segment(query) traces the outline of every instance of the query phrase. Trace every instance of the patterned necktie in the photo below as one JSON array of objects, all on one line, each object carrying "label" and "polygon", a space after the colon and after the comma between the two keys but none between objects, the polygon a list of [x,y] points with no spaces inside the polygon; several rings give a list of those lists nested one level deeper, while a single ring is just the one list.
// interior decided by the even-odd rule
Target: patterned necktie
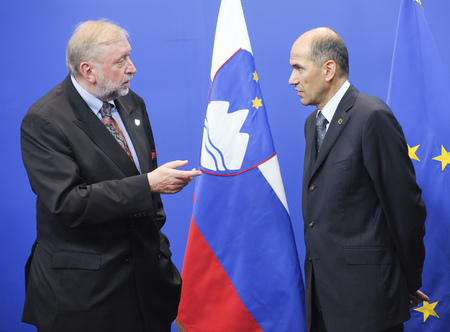
[{"label": "patterned necktie", "polygon": [[113,136],[125,151],[132,161],[134,162],[132,155],[130,151],[123,133],[118,124],[111,114],[112,110],[111,108],[111,104],[104,102],[102,107],[100,111],[102,118],[102,122]]},{"label": "patterned necktie", "polygon": [[324,116],[320,110],[317,118],[316,121],[316,141],[317,153],[319,153],[322,144],[326,133],[326,126],[328,123],[327,119]]}]

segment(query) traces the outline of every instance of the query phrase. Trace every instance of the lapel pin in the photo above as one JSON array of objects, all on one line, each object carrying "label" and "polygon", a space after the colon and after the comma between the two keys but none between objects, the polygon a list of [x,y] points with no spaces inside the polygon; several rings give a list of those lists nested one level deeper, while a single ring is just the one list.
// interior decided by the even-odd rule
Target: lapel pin
[{"label": "lapel pin", "polygon": [[339,125],[343,123],[343,119],[341,117],[338,121],[338,123]]},{"label": "lapel pin", "polygon": [[140,120],[139,119],[135,119],[135,125],[138,126],[140,125]]}]

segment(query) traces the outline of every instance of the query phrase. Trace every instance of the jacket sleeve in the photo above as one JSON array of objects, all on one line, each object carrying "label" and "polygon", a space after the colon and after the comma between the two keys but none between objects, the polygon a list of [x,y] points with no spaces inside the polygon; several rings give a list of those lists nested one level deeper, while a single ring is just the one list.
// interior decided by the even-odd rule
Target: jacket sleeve
[{"label": "jacket sleeve", "polygon": [[425,232],[425,226],[426,210],[424,202],[421,196],[421,190],[416,181],[414,168],[408,154],[407,145],[401,127],[390,110],[382,109],[372,113],[365,126],[364,130],[363,147],[364,161],[366,168],[372,179],[388,224],[389,229],[403,270],[406,276],[409,291],[414,292],[422,286],[421,278],[423,265],[425,257],[425,249],[423,239]]},{"label": "jacket sleeve", "polygon": [[[42,112],[35,112],[31,111],[24,117],[21,127],[21,144],[23,160],[33,192],[38,196],[38,202],[50,213],[58,216],[58,220],[63,220],[68,226],[73,227],[94,223],[102,223],[127,219],[135,217],[155,214],[155,206],[152,201],[154,198],[150,191],[146,174],[128,177],[109,174],[105,175],[104,180],[92,182],[88,174],[83,174],[77,162],[77,158],[90,158],[89,147],[86,147],[86,155],[82,156],[73,154],[71,138],[66,136],[64,130]],[[106,171],[107,165],[98,164],[98,168],[90,171],[101,175]]]}]

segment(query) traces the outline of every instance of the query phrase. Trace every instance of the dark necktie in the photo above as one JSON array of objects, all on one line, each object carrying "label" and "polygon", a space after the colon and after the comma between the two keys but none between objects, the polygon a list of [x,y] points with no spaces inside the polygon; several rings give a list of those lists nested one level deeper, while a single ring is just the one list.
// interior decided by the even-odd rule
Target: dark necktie
[{"label": "dark necktie", "polygon": [[113,136],[125,151],[132,161],[134,162],[132,155],[130,151],[123,133],[118,124],[111,114],[112,110],[111,108],[111,104],[104,102],[102,107],[100,111],[102,118],[102,122]]},{"label": "dark necktie", "polygon": [[327,119],[324,116],[320,110],[317,118],[316,121],[316,141],[317,153],[319,153],[322,144],[326,133],[326,126],[328,123]]}]

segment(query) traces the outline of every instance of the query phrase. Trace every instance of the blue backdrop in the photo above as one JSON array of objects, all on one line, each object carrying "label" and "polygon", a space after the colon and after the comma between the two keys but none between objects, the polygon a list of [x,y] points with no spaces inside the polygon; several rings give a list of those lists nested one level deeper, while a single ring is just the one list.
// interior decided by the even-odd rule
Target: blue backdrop
[{"label": "blue backdrop", "polygon": [[[0,58],[4,67],[0,91],[0,99],[3,105],[1,115],[3,131],[0,170],[0,331],[35,331],[33,327],[20,323],[24,294],[24,265],[35,237],[35,196],[31,191],[21,159],[19,129],[21,120],[31,104],[66,77],[65,48],[76,23],[89,19],[108,18],[121,24],[130,32],[133,60],[138,72],[130,85],[146,102],[155,136],[160,164],[177,159],[189,159],[189,167],[198,167],[198,162],[210,82],[210,69],[216,23],[220,0],[131,0],[127,1],[107,0],[69,0],[63,1],[3,0],[0,4]],[[242,0],[243,7],[258,73],[283,179],[298,247],[300,259],[304,259],[304,252],[301,210],[301,180],[304,148],[303,125],[306,117],[313,109],[301,105],[299,97],[288,83],[290,72],[289,59],[291,45],[302,32],[318,26],[328,26],[340,33],[348,47],[350,55],[350,80],[358,89],[386,100],[400,0],[361,1],[357,0],[338,1],[332,0]],[[178,194],[163,196],[168,221],[163,230],[171,240],[174,261],[181,272],[192,210],[194,185],[192,184]],[[450,19],[450,1],[422,0],[427,20],[448,74],[450,70],[450,62],[445,61],[450,55]]]}]

